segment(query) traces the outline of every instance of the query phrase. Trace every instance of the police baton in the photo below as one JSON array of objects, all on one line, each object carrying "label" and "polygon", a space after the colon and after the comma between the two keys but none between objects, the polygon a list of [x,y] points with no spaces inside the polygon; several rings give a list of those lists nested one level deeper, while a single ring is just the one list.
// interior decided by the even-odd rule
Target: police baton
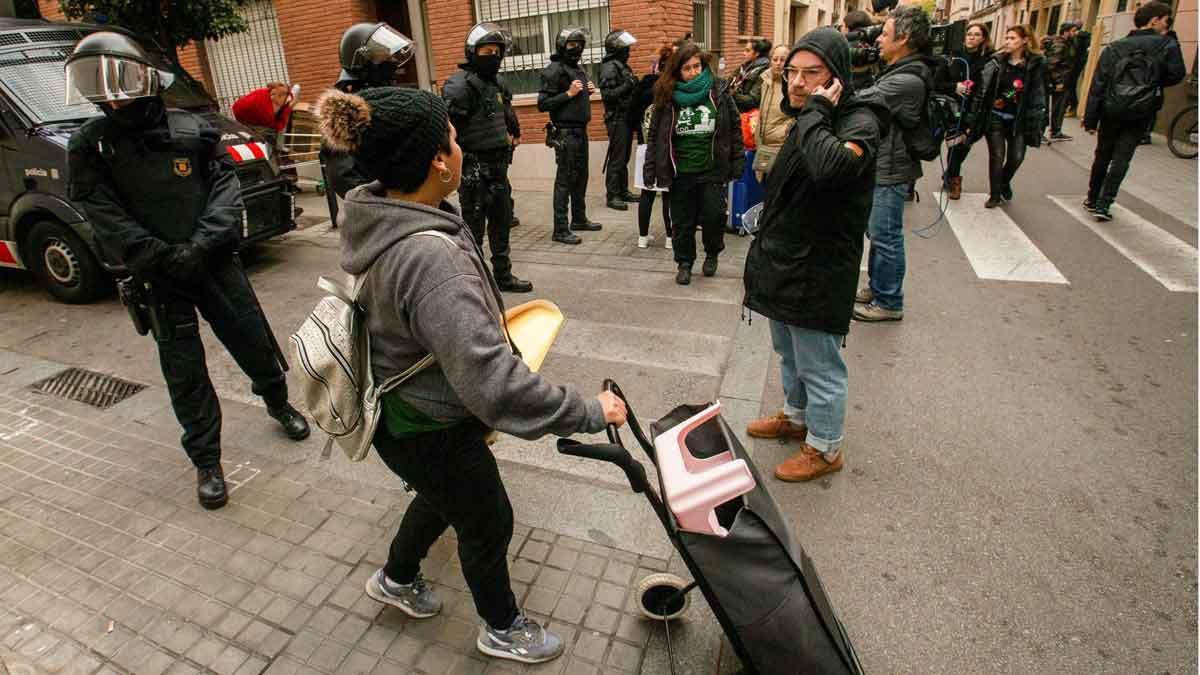
[{"label": "police baton", "polygon": [[[274,353],[281,367],[282,371],[288,372],[290,368],[286,358],[276,338],[258,299],[257,294],[251,286],[250,296],[257,312],[262,322],[264,330],[267,335]],[[238,266],[244,276],[246,275],[244,266],[241,260],[239,253],[235,251],[232,256],[238,261]],[[249,282],[247,277],[247,286],[250,286]]]}]

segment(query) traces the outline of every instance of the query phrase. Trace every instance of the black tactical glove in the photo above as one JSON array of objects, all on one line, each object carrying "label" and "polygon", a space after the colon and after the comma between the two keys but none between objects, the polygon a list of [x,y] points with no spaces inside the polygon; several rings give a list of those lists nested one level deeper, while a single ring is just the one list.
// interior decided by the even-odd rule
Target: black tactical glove
[{"label": "black tactical glove", "polygon": [[123,262],[126,268],[136,275],[143,276],[151,275],[163,267],[166,260],[170,255],[173,247],[156,238],[147,238],[131,246],[125,253]]},{"label": "black tactical glove", "polygon": [[191,243],[172,246],[170,253],[166,257],[163,271],[172,278],[181,281],[189,281],[195,279],[204,271],[206,260],[205,252],[198,246]]}]

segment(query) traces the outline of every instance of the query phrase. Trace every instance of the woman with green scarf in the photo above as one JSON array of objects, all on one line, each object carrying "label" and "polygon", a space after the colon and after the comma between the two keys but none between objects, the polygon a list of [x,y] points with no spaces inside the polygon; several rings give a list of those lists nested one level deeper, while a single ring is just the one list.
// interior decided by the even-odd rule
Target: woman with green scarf
[{"label": "woman with green scarf", "polygon": [[696,229],[703,229],[703,244],[706,256],[702,269],[705,276],[715,276],[719,252],[723,251],[727,185],[743,173],[744,157],[739,114],[727,82],[714,77],[710,64],[698,45],[689,42],[681,46],[671,58],[654,88],[655,101],[649,132],[643,172],[646,186],[669,189],[671,219],[674,227],[673,244],[674,259],[678,267],[676,282],[681,285],[689,285],[696,256]]}]

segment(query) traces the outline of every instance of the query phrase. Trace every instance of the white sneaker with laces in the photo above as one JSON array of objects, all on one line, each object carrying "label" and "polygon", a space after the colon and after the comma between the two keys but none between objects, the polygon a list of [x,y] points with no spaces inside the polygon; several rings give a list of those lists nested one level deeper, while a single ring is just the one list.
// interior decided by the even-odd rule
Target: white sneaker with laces
[{"label": "white sneaker with laces", "polygon": [[476,647],[483,653],[494,657],[508,659],[524,663],[541,663],[555,659],[563,653],[564,645],[561,638],[520,613],[507,630],[500,631],[492,628],[485,622],[480,626]]},{"label": "white sneaker with laces", "polygon": [[647,236],[643,236],[639,235],[638,240],[637,247],[640,249],[644,249],[648,248],[651,241],[651,237]]}]

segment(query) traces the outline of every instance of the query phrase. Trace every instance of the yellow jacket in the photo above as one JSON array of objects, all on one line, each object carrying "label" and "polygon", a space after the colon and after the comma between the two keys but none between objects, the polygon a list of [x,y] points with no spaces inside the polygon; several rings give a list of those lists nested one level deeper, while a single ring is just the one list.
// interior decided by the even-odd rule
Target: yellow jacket
[{"label": "yellow jacket", "polygon": [[783,144],[794,121],[792,117],[784,113],[781,107],[782,98],[784,94],[784,85],[781,78],[773,75],[771,69],[767,69],[761,76],[763,82],[762,86],[757,129],[755,133],[757,144],[778,148]]}]

